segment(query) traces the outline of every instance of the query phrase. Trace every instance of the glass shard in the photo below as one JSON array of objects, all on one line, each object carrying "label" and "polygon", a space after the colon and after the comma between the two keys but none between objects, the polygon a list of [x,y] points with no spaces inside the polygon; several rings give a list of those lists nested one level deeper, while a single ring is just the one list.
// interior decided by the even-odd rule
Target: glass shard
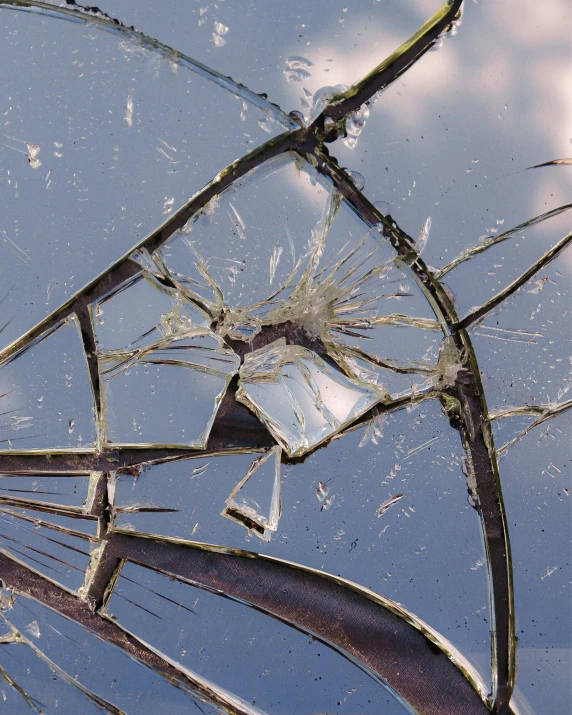
[{"label": "glass shard", "polygon": [[253,531],[256,535],[265,540],[269,540],[273,532],[277,531],[281,510],[280,489],[281,485],[280,474],[281,447],[276,447],[254,461],[245,477],[238,483],[227,499],[222,515],[234,520]]},{"label": "glass shard", "polygon": [[43,450],[47,451],[93,449],[96,439],[93,395],[78,320],[73,316],[45,333],[27,347],[0,365],[0,451]]},{"label": "glass shard", "polygon": [[[196,250],[194,244],[184,232],[178,232],[164,249],[159,250],[152,256],[144,249],[132,254],[131,259],[141,265],[145,270],[145,274],[157,287],[161,286],[164,291],[167,284],[174,287],[169,291],[176,299],[195,311],[195,321],[200,323],[217,314],[222,310],[223,305],[221,289],[210,275],[207,262]],[[175,267],[171,271],[168,264]],[[164,260],[167,255],[170,260]],[[198,306],[203,306],[202,311]]]},{"label": "glass shard", "polygon": [[246,355],[240,370],[239,387],[236,398],[252,410],[267,427],[289,456],[300,456],[334,435],[359,417],[385,397],[385,393],[379,388],[360,384],[348,378],[328,364],[313,351],[294,345],[286,345],[285,338]]},{"label": "glass shard", "polygon": [[23,500],[46,504],[85,509],[88,505],[92,480],[97,479],[97,474],[81,474],[60,472],[48,473],[41,472],[35,473],[16,473],[0,472],[0,503],[8,503],[12,500],[18,501]]},{"label": "glass shard", "polygon": [[97,521],[66,516],[52,512],[36,511],[14,507],[0,506],[0,546],[16,559],[55,582],[72,591],[79,591],[84,585],[85,576],[92,557],[96,555],[99,541],[96,537]]}]

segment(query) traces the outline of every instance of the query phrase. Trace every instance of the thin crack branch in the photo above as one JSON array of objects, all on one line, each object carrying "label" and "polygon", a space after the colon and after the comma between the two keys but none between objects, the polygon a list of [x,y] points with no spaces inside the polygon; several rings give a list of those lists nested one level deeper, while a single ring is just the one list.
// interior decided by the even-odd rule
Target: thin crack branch
[{"label": "thin crack branch", "polygon": [[94,403],[95,417],[95,423],[99,426],[102,412],[100,381],[98,365],[97,350],[94,328],[90,313],[89,308],[85,301],[80,301],[74,311],[79,323],[81,336],[88,369]]},{"label": "thin crack branch", "polygon": [[507,453],[512,446],[534,429],[549,420],[554,418],[572,408],[572,399],[556,404],[552,403],[545,405],[525,406],[502,411],[489,417],[493,420],[501,419],[523,415],[539,415],[537,419],[530,424],[511,440],[500,447],[497,451],[497,455],[501,456]]},{"label": "thin crack branch", "polygon": [[439,398],[439,391],[432,387],[429,387],[425,390],[417,392],[414,391],[394,400],[389,403],[379,403],[344,430],[332,439],[337,439],[366,425],[370,424],[379,418],[418,404],[427,400],[432,399]]},{"label": "thin crack branch", "polygon": [[[572,399],[561,403],[548,403],[537,405],[525,405],[517,407],[502,408],[489,413],[489,420],[494,421],[521,416],[532,416],[537,415],[541,416],[550,411],[557,409],[562,412],[572,406]],[[559,408],[564,408],[563,410]]]},{"label": "thin crack branch", "polygon": [[541,270],[553,260],[558,257],[563,250],[572,242],[572,233],[569,233],[551,249],[547,252],[534,264],[518,278],[495,296],[477,309],[466,315],[463,319],[459,321],[455,327],[464,330],[485,316],[509,297],[515,293],[534,276],[537,272]]},{"label": "thin crack branch", "polygon": [[448,0],[422,27],[395,51],[360,81],[351,87],[345,92],[334,97],[332,102],[323,110],[322,115],[337,121],[344,119],[380,91],[384,89],[410,68],[420,57],[428,51],[438,38],[440,34],[450,26],[460,12],[463,0]]},{"label": "thin crack branch", "polygon": [[526,229],[569,210],[572,208],[572,203],[559,207],[520,224],[496,236],[492,236],[487,240],[468,249],[450,262],[450,263],[434,272],[434,278],[441,279],[444,275],[464,262],[485,251],[489,248],[498,244],[510,238]]},{"label": "thin crack branch", "polygon": [[41,512],[45,513],[89,520],[95,520],[96,518],[85,513],[82,507],[54,504],[32,499],[2,495],[0,498],[0,512],[3,506],[9,506]]}]

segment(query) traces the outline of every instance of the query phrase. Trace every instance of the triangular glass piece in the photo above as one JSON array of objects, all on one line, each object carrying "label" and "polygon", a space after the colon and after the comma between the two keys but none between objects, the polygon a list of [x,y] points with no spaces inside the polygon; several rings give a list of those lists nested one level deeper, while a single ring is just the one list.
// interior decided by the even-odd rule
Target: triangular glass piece
[{"label": "triangular glass piece", "polygon": [[271,534],[276,531],[281,513],[280,484],[280,464],[282,449],[276,446],[252,463],[246,475],[236,486],[227,499],[222,515],[239,523],[250,529],[263,540],[270,541]]}]

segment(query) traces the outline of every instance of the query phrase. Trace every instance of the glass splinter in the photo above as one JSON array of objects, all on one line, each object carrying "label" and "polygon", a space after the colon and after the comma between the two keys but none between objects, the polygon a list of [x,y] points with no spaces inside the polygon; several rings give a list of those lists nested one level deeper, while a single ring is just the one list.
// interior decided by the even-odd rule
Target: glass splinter
[{"label": "glass splinter", "polygon": [[282,338],[247,355],[241,368],[237,399],[251,409],[266,426],[290,457],[302,455],[340,431],[380,401],[386,395],[382,389],[372,385],[364,385],[350,379],[329,365],[313,351],[299,346],[286,345],[286,339]]},{"label": "glass splinter", "polygon": [[280,480],[280,463],[282,451],[281,447],[274,447],[264,455],[253,462],[245,477],[238,483],[226,501],[226,505],[222,515],[239,523],[250,529],[263,540],[269,541],[272,533],[276,531],[281,513]]}]

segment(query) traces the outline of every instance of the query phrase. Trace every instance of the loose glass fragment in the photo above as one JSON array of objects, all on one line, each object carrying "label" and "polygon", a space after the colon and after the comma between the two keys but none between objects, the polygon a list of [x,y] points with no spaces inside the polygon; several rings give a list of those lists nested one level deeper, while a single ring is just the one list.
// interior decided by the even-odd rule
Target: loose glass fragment
[{"label": "loose glass fragment", "polygon": [[234,520],[253,530],[256,535],[265,540],[269,540],[272,533],[276,532],[281,512],[280,483],[280,471],[281,447],[276,447],[254,461],[245,477],[237,484],[228,498],[222,515]]},{"label": "loose glass fragment", "polygon": [[325,362],[319,355],[305,348],[287,344],[284,338],[246,355],[240,370],[239,388],[236,397],[255,413],[281,445],[289,456],[300,456],[334,435],[384,398],[385,394],[380,388],[362,385],[348,378]]}]

